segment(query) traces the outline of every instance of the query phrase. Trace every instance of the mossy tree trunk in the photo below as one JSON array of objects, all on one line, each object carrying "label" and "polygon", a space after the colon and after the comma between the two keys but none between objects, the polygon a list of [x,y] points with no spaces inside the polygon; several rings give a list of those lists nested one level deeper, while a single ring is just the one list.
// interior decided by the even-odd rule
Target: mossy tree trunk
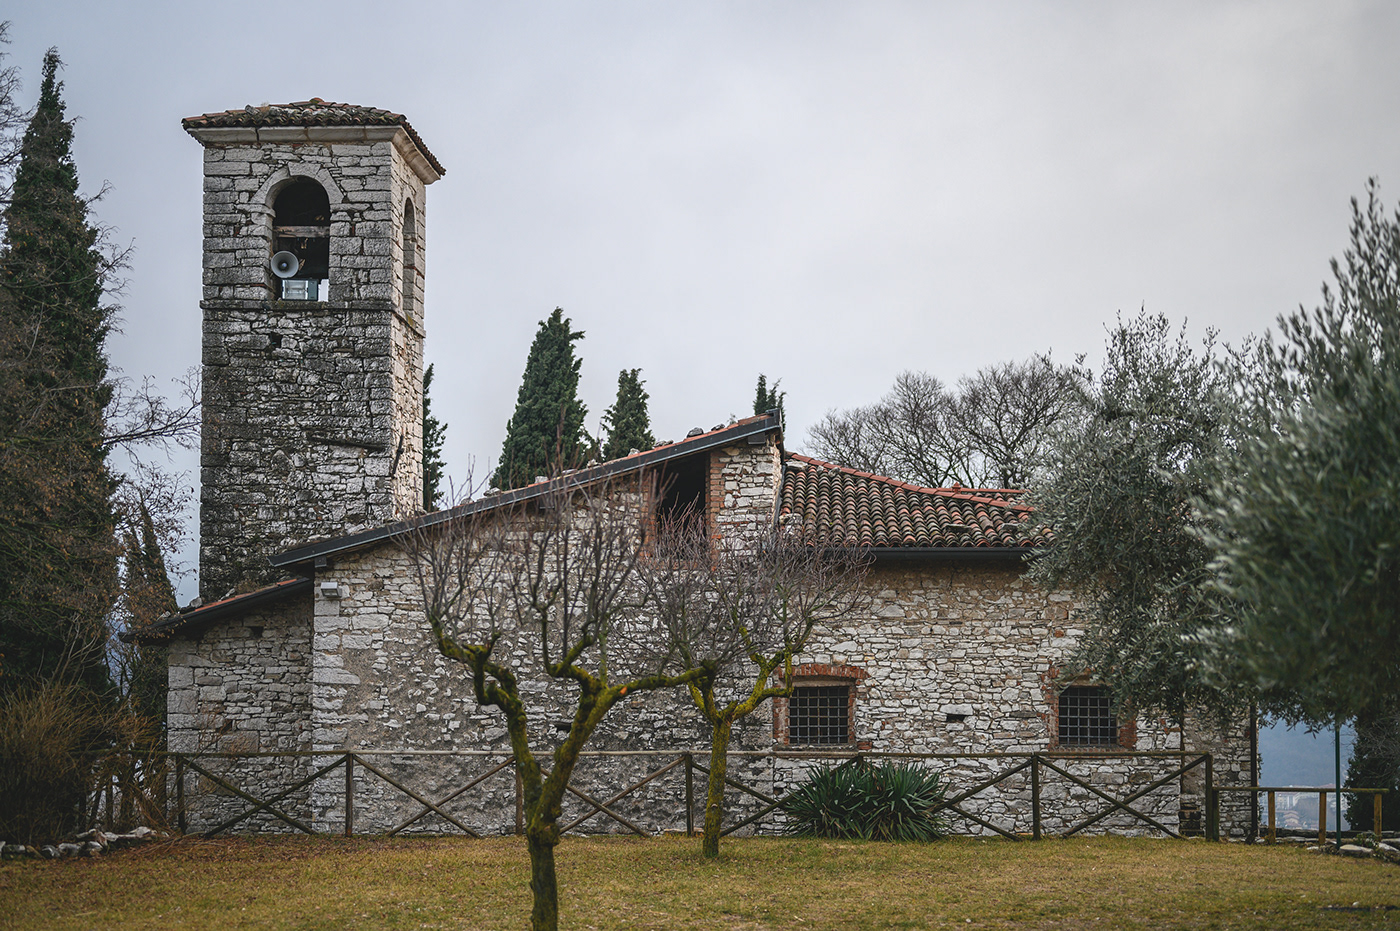
[{"label": "mossy tree trunk", "polygon": [[[727,753],[732,731],[733,719],[732,713],[720,717],[712,723],[712,737],[706,801],[703,823],[702,854],[709,859],[719,856],[719,845],[724,815],[724,798],[727,769]],[[732,705],[724,710],[732,712]]]},{"label": "mossy tree trunk", "polygon": [[717,701],[714,692],[715,684],[712,676],[704,678],[689,687],[693,700],[711,726],[711,743],[710,762],[703,822],[702,855],[707,858],[718,857],[725,810],[724,799],[727,771],[727,755],[734,723],[753,713],[769,698],[788,694],[788,687],[770,685],[772,673],[781,665],[790,669],[784,681],[790,681],[791,656],[766,657],[750,657],[756,662],[759,672],[752,684],[749,694],[741,701],[731,701],[721,706]]}]

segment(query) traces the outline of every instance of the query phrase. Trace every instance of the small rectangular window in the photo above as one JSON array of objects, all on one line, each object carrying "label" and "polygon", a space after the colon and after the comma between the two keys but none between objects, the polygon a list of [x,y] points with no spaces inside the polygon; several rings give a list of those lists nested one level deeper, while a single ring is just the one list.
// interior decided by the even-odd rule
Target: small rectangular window
[{"label": "small rectangular window", "polygon": [[1071,686],[1060,693],[1058,712],[1058,743],[1063,746],[1109,746],[1117,743],[1117,724],[1112,712],[1111,699],[1107,688],[1099,686]]},{"label": "small rectangular window", "polygon": [[789,706],[789,743],[795,745],[825,745],[850,743],[849,730],[849,714],[850,686],[844,685],[798,687],[793,690]]}]

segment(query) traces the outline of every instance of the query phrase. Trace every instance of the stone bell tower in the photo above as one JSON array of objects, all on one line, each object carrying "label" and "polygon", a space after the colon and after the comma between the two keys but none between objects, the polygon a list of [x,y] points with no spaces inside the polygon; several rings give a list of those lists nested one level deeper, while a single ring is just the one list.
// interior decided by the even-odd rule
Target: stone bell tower
[{"label": "stone bell tower", "polygon": [[276,580],[266,557],[297,545],[385,523],[420,507],[422,478],[422,381],[425,188],[445,172],[402,114],[314,99],[299,103],[259,106],[186,118],[182,126],[204,146],[203,255],[203,419],[201,444],[200,593],[206,602]]}]

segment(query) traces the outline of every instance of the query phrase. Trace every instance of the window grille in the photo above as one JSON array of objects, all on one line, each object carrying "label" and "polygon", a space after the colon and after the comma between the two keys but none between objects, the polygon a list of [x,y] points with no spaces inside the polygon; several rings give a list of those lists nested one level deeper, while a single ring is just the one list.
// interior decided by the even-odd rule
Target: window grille
[{"label": "window grille", "polygon": [[1117,744],[1117,724],[1112,711],[1110,694],[1104,686],[1072,686],[1064,690],[1059,697],[1058,720],[1058,743],[1063,746],[1107,746]]},{"label": "window grille", "polygon": [[801,687],[795,688],[789,702],[789,744],[800,745],[849,744],[849,715],[850,685]]}]

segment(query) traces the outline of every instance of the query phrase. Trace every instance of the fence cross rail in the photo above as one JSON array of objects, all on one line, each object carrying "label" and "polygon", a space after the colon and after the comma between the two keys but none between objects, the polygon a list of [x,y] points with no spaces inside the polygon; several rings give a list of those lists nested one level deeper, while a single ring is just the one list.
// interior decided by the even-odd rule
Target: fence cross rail
[{"label": "fence cross rail", "polygon": [[[334,818],[335,807],[342,806],[344,834],[352,835],[365,804],[355,796],[365,791],[366,780],[377,781],[416,805],[383,832],[395,836],[431,815],[468,836],[480,837],[483,831],[447,807],[498,774],[514,767],[513,757],[500,751],[437,751],[348,749],[300,751],[225,751],[142,753],[142,766],[161,781],[158,792],[120,782],[112,773],[126,772],[108,759],[99,770],[106,785],[94,791],[91,818],[95,823],[104,800],[109,824],[113,816],[112,787],[137,793],[125,810],[145,810],[174,796],[173,819],[160,812],[161,818],[187,832],[190,774],[246,805],[241,810],[225,812],[200,834],[212,837],[262,814],[308,835],[324,832],[293,813],[287,801],[310,785],[314,807]],[[945,762],[944,776],[951,788],[964,765],[996,766],[996,772],[972,777],[978,781],[961,787],[934,808],[1011,841],[1045,836],[1045,805],[1062,801],[1082,810],[1078,822],[1054,821],[1059,837],[1081,833],[1116,814],[1172,838],[1183,835],[1161,819],[1160,811],[1143,810],[1142,800],[1194,770],[1201,770],[1206,836],[1219,840],[1219,804],[1222,791],[1270,791],[1266,788],[1215,785],[1211,754],[1184,751],[1010,752],[976,754],[850,751],[801,752],[785,750],[730,751],[730,758],[770,760],[769,779],[777,780],[780,762],[838,763],[859,758]],[[643,837],[660,830],[639,824],[616,807],[619,802],[679,771],[683,776],[685,833],[695,833],[694,772],[710,777],[710,768],[696,758],[709,755],[689,750],[650,751],[584,751],[582,759],[652,758],[659,761],[634,780],[619,778],[623,789],[601,792],[570,783],[568,793],[584,805],[561,826],[561,832],[572,831],[599,815]],[[391,771],[379,759],[480,758],[488,765],[453,788],[429,792],[415,787],[411,778]],[[1156,762],[1152,780],[1122,795],[1072,771],[1075,766],[1116,758]],[[216,772],[212,760],[227,760],[236,767],[289,758],[307,758],[309,773],[294,775],[286,788],[246,789],[235,774]],[[730,835],[781,811],[788,791],[767,792],[738,778],[732,763],[724,785],[760,803],[735,809],[722,834]],[[1022,781],[1010,784],[1012,803],[1001,797],[1002,815],[968,805],[989,790],[1005,788],[1019,776]],[[1047,775],[1105,804],[1098,811],[1084,812],[1083,796],[1068,794],[1047,795]],[[320,781],[343,766],[344,791],[325,794]],[[516,834],[523,830],[519,774],[514,780]],[[1027,780],[1030,788],[1030,832],[1023,831],[1025,812],[1016,808],[1016,800],[1024,804]],[[790,784],[802,771],[789,768],[785,773]],[[244,778],[266,778],[267,771],[244,774]],[[1174,761],[1164,772],[1159,764]]]}]

